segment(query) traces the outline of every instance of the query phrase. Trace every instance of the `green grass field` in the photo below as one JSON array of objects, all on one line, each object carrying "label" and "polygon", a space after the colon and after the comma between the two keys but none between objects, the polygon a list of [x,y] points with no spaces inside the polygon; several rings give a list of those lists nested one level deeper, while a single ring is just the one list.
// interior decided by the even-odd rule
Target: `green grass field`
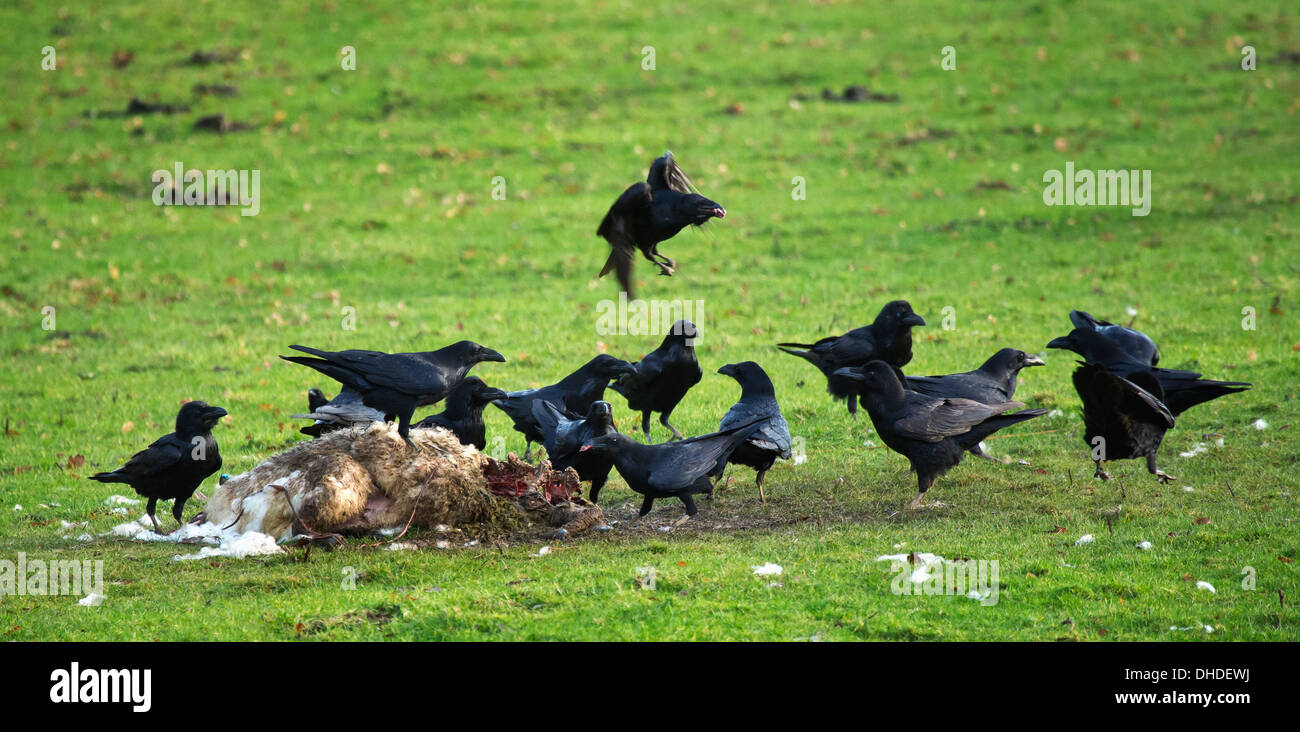
[{"label": "green grass field", "polygon": [[[1287,2],[900,3],[794,2],[491,4],[326,4],[190,3],[4,3],[0,215],[0,420],[0,558],[103,559],[108,595],[100,607],[78,607],[76,597],[0,597],[0,640],[537,640],[1300,640],[1297,579],[1300,350],[1296,134],[1300,104],[1300,24]],[[640,262],[641,297],[704,302],[699,356],[706,376],[679,407],[673,423],[688,435],[711,431],[740,391],[717,367],[752,358],[767,368],[807,462],[774,467],[762,505],[745,468],[680,531],[656,530],[681,515],[680,503],[662,500],[645,523],[628,528],[640,500],[616,476],[601,496],[616,529],[539,552],[540,543],[394,552],[359,548],[239,560],[172,562],[195,547],[67,538],[105,532],[128,518],[108,513],[104,498],[130,489],[87,482],[169,430],[182,399],[206,399],[231,411],[216,433],[231,475],[296,442],[307,387],[336,385],[276,357],[292,343],[405,352],[472,338],[509,358],[474,371],[492,385],[511,390],[553,383],[599,350],[636,360],[661,339],[597,333],[597,303],[616,296],[614,279],[594,280],[609,247],[593,233],[608,206],[666,147],[728,216],[661,246],[681,267],[668,279]],[[1253,390],[1191,409],[1165,439],[1160,465],[1180,480],[1160,487],[1138,462],[1113,463],[1110,483],[1093,481],[1066,352],[1025,373],[1017,399],[1060,412],[998,434],[989,450],[1011,464],[967,460],[935,484],[936,509],[900,511],[916,490],[905,459],[880,446],[868,419],[851,420],[813,367],[772,347],[862,326],[893,298],[907,298],[931,325],[918,330],[910,374],[970,370],[1003,345],[1041,353],[1075,307],[1143,329],[1161,345],[1163,365],[1256,384]],[[965,597],[895,596],[885,555],[917,551],[1000,562],[999,603],[988,607]],[[242,218],[237,208],[154,207],[150,174],[180,161],[189,169],[260,169],[260,215]],[[1152,170],[1152,213],[1135,218],[1126,207],[1046,207],[1042,174],[1070,162],[1081,168]],[[110,116],[132,98],[189,106],[176,114]],[[822,91],[860,84],[897,102],[823,101]],[[489,432],[520,453],[524,442],[498,410],[488,412]],[[193,128],[197,118],[218,114],[249,127],[222,135]],[[196,50],[230,54],[224,63],[187,64]],[[233,97],[196,93],[197,84],[235,86]],[[1241,70],[1243,43],[1257,49],[1257,70]],[[356,48],[356,70],[341,69],[341,47]],[[765,561],[785,567],[779,578],[752,574]],[[640,589],[642,567],[656,568],[656,589]],[[42,70],[44,46],[54,46],[58,70]],[[620,427],[636,420],[611,392]],[[957,70],[942,69],[943,46],[955,48]],[[794,178],[804,178],[806,199],[791,197]]]}]

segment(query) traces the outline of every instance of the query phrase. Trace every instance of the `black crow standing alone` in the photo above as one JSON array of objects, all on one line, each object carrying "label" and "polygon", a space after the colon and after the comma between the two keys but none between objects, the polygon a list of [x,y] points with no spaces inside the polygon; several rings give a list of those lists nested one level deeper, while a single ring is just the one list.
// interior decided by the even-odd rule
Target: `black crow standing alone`
[{"label": "black crow standing alone", "polygon": [[618,432],[613,422],[611,404],[602,400],[593,402],[585,417],[566,412],[547,401],[537,399],[532,405],[535,418],[541,427],[545,437],[543,442],[553,469],[560,471],[572,466],[581,480],[590,483],[590,501],[597,502],[599,492],[606,483],[614,462],[611,456],[591,451],[582,452],[580,447],[596,437]]},{"label": "black crow standing alone", "polygon": [[290,345],[292,349],[310,354],[316,358],[297,356],[280,356],[285,360],[311,367],[360,393],[364,405],[382,412],[387,420],[398,419],[398,433],[408,445],[415,447],[409,437],[410,422],[416,408],[435,404],[440,401],[461,381],[472,366],[480,362],[504,362],[505,358],[494,350],[470,341],[461,341],[436,351],[411,353],[389,353],[367,350],[349,350],[330,352],[299,345]]},{"label": "black crow standing alone", "polygon": [[[909,376],[904,380],[907,389],[929,396],[942,398],[957,397],[988,404],[1011,402],[1016,389],[1019,372],[1026,367],[1044,365],[1044,361],[1037,356],[1012,348],[1005,348],[998,351],[976,370],[968,372],[938,376]],[[995,462],[996,458],[986,455],[977,442],[969,451],[974,455]]]},{"label": "black crow standing alone", "polygon": [[480,451],[484,450],[486,445],[486,429],[482,414],[486,404],[508,397],[505,391],[487,386],[480,378],[469,376],[459,383],[446,398],[446,408],[443,412],[426,417],[414,426],[418,428],[426,428],[441,427],[452,432],[463,445],[473,446]]},{"label": "black crow standing alone", "polygon": [[291,415],[295,419],[313,419],[313,423],[300,429],[301,433],[314,437],[319,437],[324,434],[356,425],[385,421],[385,413],[364,405],[361,394],[351,387],[345,385],[332,400],[326,400],[322,391],[316,388],[309,389],[308,396],[310,413]]},{"label": "black crow standing alone", "polygon": [[546,401],[577,415],[586,414],[593,402],[603,399],[605,390],[612,379],[634,371],[632,364],[607,354],[600,354],[555,384],[541,388],[509,392],[505,398],[493,403],[501,409],[513,420],[515,430],[523,434],[526,439],[525,461],[529,459],[532,442],[545,443],[545,434],[534,416],[533,405],[536,401]]},{"label": "black crow standing alone", "polygon": [[908,458],[918,477],[919,493],[908,505],[909,510],[917,508],[936,479],[961,461],[965,452],[999,429],[1048,413],[1046,409],[1032,409],[1009,414],[1004,413],[1025,406],[1015,401],[987,404],[960,398],[937,398],[906,390],[892,366],[881,361],[874,361],[859,369],[847,368],[835,372],[854,383],[878,434],[888,447]]},{"label": "black crow standing alone", "polygon": [[650,432],[650,420],[652,412],[660,412],[660,422],[671,431],[674,439],[682,439],[681,433],[668,422],[671,413],[690,388],[702,380],[702,371],[696,358],[694,342],[699,333],[696,326],[688,320],[678,320],[659,347],[634,364],[635,371],[619,378],[610,388],[627,398],[630,409],[642,412],[642,427],[648,439]]},{"label": "black crow standing alone", "polygon": [[1193,406],[1229,394],[1246,390],[1252,385],[1247,382],[1221,381],[1203,379],[1202,374],[1193,371],[1158,368],[1159,353],[1154,343],[1145,334],[1095,319],[1087,313],[1075,310],[1069,316],[1075,327],[1069,334],[1052,340],[1046,347],[1069,350],[1082,356],[1085,362],[1099,365],[1108,371],[1145,387],[1145,380],[1133,378],[1139,373],[1147,374],[1159,384],[1159,390],[1148,390],[1157,396],[1175,417]]},{"label": "black crow standing alone", "polygon": [[649,513],[656,498],[676,497],[684,503],[686,514],[673,525],[678,527],[699,511],[691,495],[697,493],[712,494],[712,483],[709,477],[721,474],[731,453],[767,422],[766,418],[758,418],[727,430],[683,440],[656,445],[646,445],[618,432],[593,438],[579,450],[611,456],[617,470],[632,490],[645,496],[638,517]]},{"label": "black crow standing alone", "polygon": [[161,533],[155,513],[158,499],[173,499],[173,517],[182,525],[183,506],[204,480],[219,470],[222,464],[217,443],[210,431],[227,412],[224,408],[209,405],[200,400],[183,404],[176,418],[175,431],[160,438],[144,450],[136,453],[119,469],[88,476],[93,480],[105,483],[124,483],[130,485],[140,496],[148,498],[146,512],[157,533]]},{"label": "black crow standing alone", "polygon": [[898,375],[902,379],[901,368],[912,359],[912,327],[926,325],[925,320],[914,312],[908,301],[898,300],[889,303],[882,309],[872,324],[852,330],[840,336],[823,338],[812,344],[788,343],[777,344],[782,351],[803,358],[819,368],[827,378],[829,392],[837,399],[847,399],[848,412],[856,418],[857,400],[853,384],[835,376],[836,369],[852,366],[862,366],[873,360],[881,360],[895,368]]},{"label": "black crow standing alone", "polygon": [[702,226],[711,218],[724,218],[727,212],[721,205],[699,194],[682,171],[670,151],[652,162],[646,181],[632,184],[613,204],[599,226],[596,234],[607,240],[613,250],[598,276],[603,277],[612,270],[616,271],[622,290],[633,298],[632,268],[637,249],[659,268],[661,275],[672,276],[677,265],[673,260],[657,252],[657,244],[671,238],[688,225]]},{"label": "black crow standing alone", "polygon": [[722,366],[717,373],[733,377],[740,385],[742,390],[740,399],[721,420],[719,430],[723,431],[760,417],[767,421],[732,452],[728,462],[749,466],[757,471],[756,481],[761,501],[766,502],[762,486],[764,476],[778,458],[787,459],[791,458],[791,438],[787,423],[780,411],[771,380],[761,366],[751,360]]}]

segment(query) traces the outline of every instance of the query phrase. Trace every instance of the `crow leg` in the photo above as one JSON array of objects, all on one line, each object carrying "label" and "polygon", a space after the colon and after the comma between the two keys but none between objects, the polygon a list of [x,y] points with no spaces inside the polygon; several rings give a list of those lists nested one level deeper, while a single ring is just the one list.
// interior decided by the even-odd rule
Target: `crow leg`
[{"label": "crow leg", "polygon": [[683,436],[677,429],[670,424],[668,420],[670,414],[668,411],[661,414],[659,422],[672,432],[673,436],[672,440],[682,440]]},{"label": "crow leg", "polygon": [[646,496],[643,500],[643,502],[639,511],[637,519],[643,518],[645,516],[652,510],[654,498],[650,496]]},{"label": "crow leg", "polygon": [[1167,474],[1163,471],[1157,468],[1156,463],[1156,457],[1153,452],[1147,456],[1147,465],[1149,472],[1155,476],[1160,484],[1167,484],[1177,479],[1176,477]]},{"label": "crow leg", "polygon": [[995,463],[1001,463],[998,459],[988,455],[983,450],[977,443],[976,445],[969,450],[971,454]]},{"label": "crow leg", "polygon": [[647,410],[642,412],[642,428],[648,440],[650,435],[650,427],[651,411]]},{"label": "crow leg", "polygon": [[685,507],[685,515],[673,523],[673,527],[679,527],[695,515],[699,511],[692,497],[688,492],[679,496]]},{"label": "crow leg", "polygon": [[409,438],[410,422],[413,412],[413,411],[400,415],[398,427],[398,434],[411,449],[418,449],[414,442]]},{"label": "crow leg", "polygon": [[1093,477],[1103,480],[1110,480],[1111,476],[1103,469],[1103,461],[1096,461],[1096,469]]},{"label": "crow leg", "polygon": [[526,437],[526,448],[524,458],[523,458],[525,462],[530,462],[531,441]]},{"label": "crow leg", "polygon": [[153,524],[155,533],[162,534],[161,530],[155,515],[156,510],[157,498],[150,498],[147,503],[146,508],[146,512],[148,516]]},{"label": "crow leg", "polygon": [[767,470],[759,470],[756,478],[756,482],[760,495],[760,499],[762,503],[766,503],[765,495],[763,489],[763,479]]},{"label": "crow leg", "polygon": [[936,476],[932,474],[922,474],[918,469],[918,482],[919,492],[909,504],[907,504],[907,508],[913,510],[920,508],[928,491],[935,481]]},{"label": "crow leg", "polygon": [[607,476],[602,477],[597,477],[592,480],[589,496],[590,502],[594,504],[597,503],[597,496],[607,481]]},{"label": "crow leg", "polygon": [[857,416],[857,394],[850,394],[847,399],[848,410],[852,418],[856,420]]},{"label": "crow leg", "polygon": [[172,513],[179,526],[184,524],[183,517],[183,507],[188,499],[183,498],[179,498],[174,500]]}]

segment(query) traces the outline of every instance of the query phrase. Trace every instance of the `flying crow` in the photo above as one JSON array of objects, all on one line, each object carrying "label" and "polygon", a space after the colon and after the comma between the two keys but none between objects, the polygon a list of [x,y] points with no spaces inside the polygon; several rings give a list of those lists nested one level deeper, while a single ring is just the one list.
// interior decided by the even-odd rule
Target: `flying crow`
[{"label": "flying crow", "polygon": [[586,414],[593,402],[603,399],[605,390],[611,379],[630,373],[634,370],[632,364],[606,354],[600,354],[555,384],[541,388],[511,392],[504,398],[493,403],[505,412],[514,422],[514,429],[526,437],[525,461],[529,459],[532,442],[545,443],[545,434],[534,416],[533,403],[539,400],[549,402],[576,415]]},{"label": "flying crow", "polygon": [[610,388],[627,398],[630,409],[642,412],[642,426],[648,440],[650,432],[650,420],[652,412],[660,412],[660,422],[672,432],[673,439],[682,440],[682,434],[668,422],[669,416],[690,388],[701,380],[702,372],[695,355],[694,342],[698,334],[696,326],[688,320],[678,320],[659,347],[634,364],[635,371],[619,378]]},{"label": "flying crow", "polygon": [[986,404],[963,398],[936,398],[906,390],[892,366],[881,361],[874,361],[860,369],[846,368],[835,372],[854,383],[878,434],[888,447],[908,458],[918,477],[919,493],[908,505],[909,510],[917,508],[936,479],[961,461],[965,452],[999,429],[1048,413],[1044,408],[1004,414],[1025,405],[1014,401]]},{"label": "flying crow", "polygon": [[778,458],[787,459],[791,458],[791,438],[787,424],[779,409],[772,382],[761,366],[751,360],[722,366],[717,373],[733,377],[740,385],[742,390],[740,399],[721,420],[719,430],[723,431],[758,418],[765,418],[766,422],[743,443],[732,452],[728,462],[749,466],[757,471],[756,482],[761,500],[766,502],[762,486],[764,476]]},{"label": "flying crow", "polygon": [[914,312],[908,301],[898,300],[889,303],[882,309],[872,324],[852,330],[840,336],[823,338],[812,344],[788,343],[777,344],[782,351],[803,358],[819,368],[827,378],[829,392],[837,399],[847,399],[849,413],[856,418],[857,400],[853,384],[834,375],[838,368],[864,365],[873,360],[881,360],[895,368],[898,376],[902,378],[901,368],[912,359],[912,327],[925,325],[924,319]]},{"label": "flying crow", "polygon": [[146,512],[157,533],[161,533],[155,513],[157,500],[173,499],[173,516],[179,524],[183,524],[182,515],[184,505],[204,480],[220,469],[222,462],[216,441],[210,430],[228,412],[223,408],[209,405],[199,400],[183,404],[176,418],[175,431],[158,439],[146,449],[133,455],[123,466],[113,471],[92,475],[88,478],[105,483],[124,483],[130,485],[140,496],[148,498]]},{"label": "flying crow", "polygon": [[713,217],[722,218],[727,214],[722,206],[700,195],[682,171],[670,151],[653,161],[646,182],[633,183],[613,204],[599,226],[596,234],[607,240],[613,250],[598,276],[603,277],[612,270],[616,271],[622,290],[633,298],[632,268],[637,249],[660,269],[660,274],[671,276],[677,264],[671,259],[658,253],[657,244],[671,238],[688,225],[701,226]]},{"label": "flying crow", "polygon": [[385,414],[385,420],[397,419],[399,435],[413,448],[409,435],[410,421],[416,408],[435,404],[443,399],[461,381],[472,366],[483,361],[504,362],[505,358],[496,351],[470,341],[461,341],[436,351],[393,354],[368,350],[349,350],[330,352],[299,345],[289,347],[316,357],[281,356],[282,359],[310,367],[352,388],[360,394],[365,405]]}]

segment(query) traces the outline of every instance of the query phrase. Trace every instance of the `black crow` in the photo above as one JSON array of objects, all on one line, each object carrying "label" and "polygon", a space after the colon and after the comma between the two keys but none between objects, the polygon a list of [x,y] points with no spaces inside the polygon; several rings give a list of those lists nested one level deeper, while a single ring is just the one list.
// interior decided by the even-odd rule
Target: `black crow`
[{"label": "black crow", "polygon": [[1091,449],[1096,468],[1094,477],[1107,480],[1111,477],[1104,469],[1104,463],[1109,460],[1145,458],[1148,470],[1163,484],[1176,479],[1157,468],[1156,455],[1166,431],[1175,426],[1174,416],[1161,400],[1159,383],[1146,371],[1135,371],[1132,375],[1133,381],[1114,374],[1101,365],[1081,362],[1073,375],[1073,383],[1082,400],[1085,429],[1082,437]]},{"label": "black crow", "polygon": [[679,526],[698,512],[691,494],[700,493],[712,495],[711,477],[722,473],[732,451],[767,422],[767,418],[758,418],[730,429],[679,441],[655,445],[642,444],[618,432],[592,438],[579,451],[611,456],[616,468],[632,490],[645,496],[638,517],[649,513],[656,498],[677,497],[684,503],[686,514],[673,525]]},{"label": "black crow", "polygon": [[387,420],[398,419],[398,433],[408,445],[415,447],[409,437],[410,421],[416,408],[435,404],[440,401],[461,381],[472,366],[483,361],[504,362],[505,358],[494,350],[470,341],[461,341],[436,351],[413,353],[389,353],[367,350],[349,350],[330,352],[299,345],[290,345],[292,349],[310,354],[316,358],[281,355],[282,359],[310,367],[354,389],[361,395],[364,405],[382,412]]},{"label": "black crow", "polygon": [[1048,413],[1046,409],[1032,409],[1009,414],[1004,413],[1025,406],[1015,401],[986,404],[963,398],[935,398],[907,390],[892,366],[881,361],[874,361],[859,369],[847,368],[835,372],[854,383],[878,434],[888,447],[908,458],[918,477],[919,493],[908,505],[909,510],[917,508],[936,479],[961,461],[965,452],[999,429]]},{"label": "black crow", "polygon": [[688,225],[701,226],[713,217],[722,218],[727,214],[723,207],[699,194],[682,171],[670,151],[653,161],[646,182],[632,184],[613,204],[599,226],[596,234],[607,240],[613,249],[599,275],[603,277],[614,269],[623,291],[633,298],[632,268],[637,249],[659,268],[661,275],[673,275],[676,264],[673,260],[657,252],[657,244],[671,238]]},{"label": "black crow", "polygon": [[604,393],[611,380],[619,376],[631,373],[634,369],[632,364],[607,354],[600,354],[555,384],[541,388],[509,392],[506,398],[493,402],[513,420],[515,430],[523,434],[526,439],[525,461],[529,459],[532,442],[544,443],[545,435],[534,416],[533,403],[540,400],[552,403],[576,415],[586,414],[593,403],[604,398]]},{"label": "black crow", "polygon": [[606,483],[614,462],[611,456],[590,451],[580,452],[582,445],[599,436],[618,433],[613,421],[611,404],[603,400],[593,402],[585,418],[562,410],[549,401],[537,400],[531,404],[534,415],[545,436],[544,444],[553,469],[560,471],[572,466],[581,480],[591,482],[590,499],[593,504],[597,502],[599,492]]},{"label": "black crow", "polygon": [[293,419],[313,419],[313,423],[300,429],[301,433],[314,437],[356,425],[385,421],[385,414],[364,404],[361,394],[351,387],[345,385],[332,400],[326,400],[322,391],[316,388],[310,389],[308,394],[309,406],[311,410],[308,414],[292,414]]},{"label": "black crow", "polygon": [[146,512],[157,533],[161,533],[155,514],[157,500],[173,499],[173,515],[179,524],[183,524],[182,515],[184,505],[204,480],[219,470],[222,464],[217,443],[210,431],[227,412],[224,408],[209,405],[200,400],[183,404],[176,417],[175,431],[158,439],[146,449],[135,454],[121,468],[92,475],[88,478],[105,483],[124,483],[130,485],[140,496],[148,498]]},{"label": "black crow", "polygon": [[765,418],[766,422],[743,443],[732,452],[728,462],[749,466],[757,471],[756,481],[761,501],[766,502],[762,486],[764,476],[778,458],[787,459],[791,458],[791,438],[787,423],[780,411],[771,380],[761,366],[751,360],[722,366],[717,373],[733,377],[740,385],[742,390],[740,399],[721,420],[719,429],[724,431],[758,417]]},{"label": "black crow", "polygon": [[1154,344],[1145,334],[1095,319],[1090,315],[1081,311],[1071,311],[1071,320],[1075,327],[1069,334],[1052,340],[1046,347],[1069,350],[1082,356],[1086,363],[1096,364],[1115,374],[1145,387],[1147,381],[1134,378],[1137,373],[1146,373],[1160,385],[1158,397],[1175,418],[1193,406],[1229,394],[1243,391],[1251,387],[1249,382],[1217,381],[1202,378],[1202,374],[1193,371],[1158,368],[1159,353]]},{"label": "black crow", "polygon": [[482,415],[483,410],[487,404],[507,397],[507,393],[499,389],[488,387],[480,378],[468,376],[452,389],[446,400],[446,408],[443,412],[426,417],[414,426],[418,428],[426,428],[441,427],[452,432],[463,445],[473,446],[480,451],[485,450],[486,440],[486,430]]},{"label": "black crow", "polygon": [[898,376],[902,378],[901,368],[912,359],[912,327],[926,325],[925,320],[914,312],[908,301],[898,300],[889,303],[882,309],[872,324],[852,330],[840,336],[823,338],[812,344],[788,343],[777,344],[782,351],[803,358],[819,368],[827,378],[829,392],[837,399],[847,399],[848,412],[856,418],[857,402],[854,385],[834,375],[838,368],[864,365],[873,360],[880,360],[894,367]]},{"label": "black crow", "polygon": [[690,388],[702,379],[702,372],[695,355],[694,342],[699,333],[696,326],[688,320],[678,320],[659,347],[634,364],[635,371],[619,378],[610,388],[627,398],[630,409],[642,412],[642,426],[648,440],[650,432],[650,419],[652,412],[660,412],[660,422],[671,431],[674,439],[681,440],[683,435],[667,421],[673,410]]},{"label": "black crow", "polygon": [[[988,359],[979,369],[963,373],[938,376],[908,376],[905,380],[905,388],[928,396],[942,398],[957,397],[988,404],[1010,402],[1014,395],[1020,370],[1030,366],[1042,366],[1045,362],[1040,358],[1017,349],[1003,348]],[[995,462],[996,458],[986,455],[978,443],[969,449],[973,455]]]}]

